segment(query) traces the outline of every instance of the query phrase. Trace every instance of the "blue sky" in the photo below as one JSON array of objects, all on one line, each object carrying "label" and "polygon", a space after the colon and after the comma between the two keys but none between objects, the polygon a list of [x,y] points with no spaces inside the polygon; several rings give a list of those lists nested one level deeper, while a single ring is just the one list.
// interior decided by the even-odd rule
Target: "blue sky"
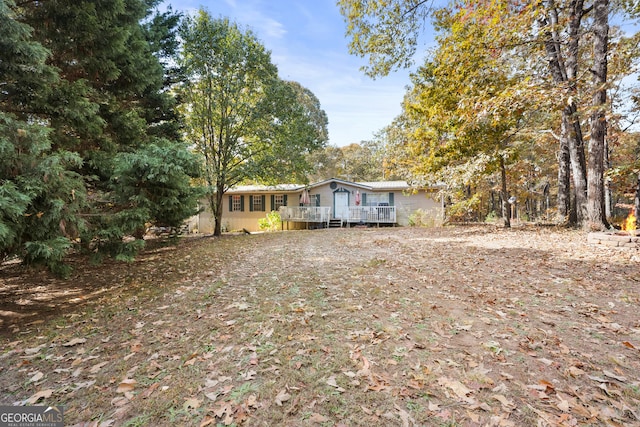
[{"label": "blue sky", "polygon": [[244,27],[252,30],[272,54],[272,60],[278,67],[281,78],[296,81],[312,91],[318,98],[328,116],[330,144],[340,146],[373,139],[374,133],[386,126],[401,112],[401,102],[409,81],[409,72],[404,70],[373,80],[360,71],[360,66],[364,64],[364,60],[349,54],[345,32],[345,23],[334,0],[167,0],[174,10],[190,14],[203,7],[214,17],[227,17]]}]

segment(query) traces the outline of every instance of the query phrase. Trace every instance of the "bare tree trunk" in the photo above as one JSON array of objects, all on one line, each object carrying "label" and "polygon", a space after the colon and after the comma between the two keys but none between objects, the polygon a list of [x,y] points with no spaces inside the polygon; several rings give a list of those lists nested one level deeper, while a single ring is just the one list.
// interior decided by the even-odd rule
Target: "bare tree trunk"
[{"label": "bare tree trunk", "polygon": [[[605,217],[607,220],[613,216],[613,200],[612,189],[610,183],[610,179],[605,178],[604,182],[605,200]],[[605,138],[604,161],[604,167],[606,171],[610,168],[610,164],[609,147],[608,138]]]},{"label": "bare tree trunk", "polygon": [[587,221],[584,226],[591,230],[602,230],[607,228],[604,201],[604,157],[606,130],[607,125],[605,108],[606,104],[608,35],[608,22],[609,4],[608,0],[594,0],[593,50],[594,62],[592,71],[594,76],[595,91],[592,100],[593,112],[590,118],[591,135],[588,152],[589,161],[588,182]]},{"label": "bare tree trunk", "polygon": [[511,228],[510,216],[510,212],[508,200],[507,186],[506,177],[506,170],[504,158],[501,154],[500,159],[501,181],[501,197],[502,201],[501,206],[502,214],[504,221],[504,228]]},{"label": "bare tree trunk", "polygon": [[558,212],[559,216],[565,217],[566,207],[567,172],[565,171],[566,161],[564,155],[568,149],[574,193],[572,199],[575,203],[573,211],[576,216],[568,215],[569,222],[581,225],[586,218],[587,194],[586,165],[582,131],[574,99],[577,99],[577,90],[576,79],[578,67],[580,28],[584,12],[584,0],[570,0],[568,8],[570,15],[568,22],[568,41],[566,51],[563,55],[564,40],[558,29],[560,22],[555,1],[548,1],[546,13],[549,17],[539,19],[540,26],[545,29],[545,45],[551,74],[555,82],[567,88],[567,100],[562,111],[560,156],[559,154]]},{"label": "bare tree trunk", "polygon": [[577,81],[580,35],[580,29],[585,12],[584,7],[584,0],[570,0],[570,16],[568,24],[568,31],[569,35],[566,59],[566,72],[569,98],[567,105],[563,111],[563,119],[568,119],[569,143],[574,193],[575,210],[576,216],[575,220],[577,226],[582,226],[587,218],[587,186],[586,165],[584,147],[584,141],[577,108],[574,100],[578,98]]},{"label": "bare tree trunk", "polygon": [[566,224],[569,220],[571,205],[571,183],[570,164],[569,143],[563,131],[562,133],[559,146],[558,161],[558,184],[557,207],[557,220],[561,223]]},{"label": "bare tree trunk", "polygon": [[575,219],[572,218],[577,226],[582,226],[587,218],[587,187],[586,164],[583,139],[575,105],[570,105],[563,110],[563,121],[567,122],[565,125],[570,129],[568,134],[570,158],[574,195],[573,202],[574,200]]},{"label": "bare tree trunk", "polygon": [[222,216],[223,212],[224,200],[224,186],[217,186],[214,205],[212,207],[213,214],[214,220],[214,236],[222,236]]},{"label": "bare tree trunk", "polygon": [[634,210],[636,218],[636,228],[640,230],[640,174],[639,172],[635,193],[634,206]]}]

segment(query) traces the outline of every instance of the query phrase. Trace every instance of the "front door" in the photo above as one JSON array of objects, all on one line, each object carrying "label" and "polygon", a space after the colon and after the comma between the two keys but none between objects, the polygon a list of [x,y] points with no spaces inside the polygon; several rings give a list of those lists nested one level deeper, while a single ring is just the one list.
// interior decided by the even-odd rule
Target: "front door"
[{"label": "front door", "polygon": [[349,192],[334,192],[334,217],[338,219],[348,219],[348,215],[349,211],[348,212],[349,200]]}]

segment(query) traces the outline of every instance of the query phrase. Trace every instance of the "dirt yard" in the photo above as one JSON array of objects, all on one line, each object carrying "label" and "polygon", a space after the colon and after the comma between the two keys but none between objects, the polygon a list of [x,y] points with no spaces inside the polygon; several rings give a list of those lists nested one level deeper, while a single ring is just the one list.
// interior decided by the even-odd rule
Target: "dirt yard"
[{"label": "dirt yard", "polygon": [[588,245],[585,233],[537,228],[502,230],[487,226],[434,229],[399,228],[319,230],[214,238],[185,238],[176,246],[156,243],[133,264],[108,263],[93,267],[73,258],[74,276],[67,282],[17,266],[4,266],[0,271],[0,405],[64,405],[66,425],[89,426],[631,426],[640,423],[640,251]]}]

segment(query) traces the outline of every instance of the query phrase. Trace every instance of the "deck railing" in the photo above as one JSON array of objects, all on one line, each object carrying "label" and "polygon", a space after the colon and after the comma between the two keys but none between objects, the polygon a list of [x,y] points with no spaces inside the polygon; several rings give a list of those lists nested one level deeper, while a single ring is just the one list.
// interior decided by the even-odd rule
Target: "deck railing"
[{"label": "deck railing", "polygon": [[[341,218],[343,222],[350,223],[388,223],[392,224],[396,223],[396,210],[395,206],[359,206],[348,208],[346,215]],[[307,222],[328,223],[331,217],[331,207],[307,207],[303,206],[293,207],[283,207],[279,209],[282,221],[299,222]]]},{"label": "deck railing", "polygon": [[328,222],[331,217],[331,207],[308,207],[304,206],[294,207],[286,207],[282,206],[279,210],[282,221],[301,222]]},{"label": "deck railing", "polygon": [[396,223],[396,210],[395,206],[359,206],[355,207],[349,207],[349,212],[347,222],[352,223],[362,222],[363,223]]}]

